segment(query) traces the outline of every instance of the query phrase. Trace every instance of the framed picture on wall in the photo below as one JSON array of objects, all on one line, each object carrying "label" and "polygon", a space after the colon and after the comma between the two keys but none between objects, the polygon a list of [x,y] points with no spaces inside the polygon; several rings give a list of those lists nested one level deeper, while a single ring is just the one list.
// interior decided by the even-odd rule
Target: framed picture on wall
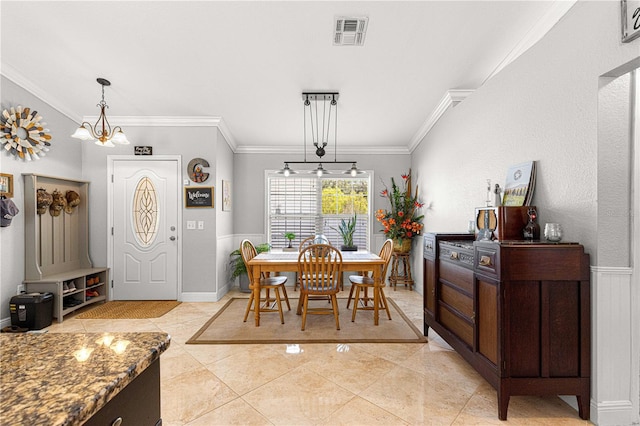
[{"label": "framed picture on wall", "polygon": [[185,187],[185,208],[214,208],[214,187]]},{"label": "framed picture on wall", "polygon": [[232,206],[231,183],[231,182],[226,180],[222,180],[222,210],[225,211],[231,211]]},{"label": "framed picture on wall", "polygon": [[0,196],[4,196],[8,198],[13,198],[13,175],[9,174],[0,173]]},{"label": "framed picture on wall", "polygon": [[627,43],[632,41],[640,36],[640,0],[621,0],[622,36],[622,42]]}]

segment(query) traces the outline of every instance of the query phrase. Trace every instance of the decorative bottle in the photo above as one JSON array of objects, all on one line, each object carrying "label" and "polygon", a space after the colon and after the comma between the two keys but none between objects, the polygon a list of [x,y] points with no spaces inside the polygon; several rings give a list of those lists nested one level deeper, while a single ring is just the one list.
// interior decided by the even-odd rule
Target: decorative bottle
[{"label": "decorative bottle", "polygon": [[537,213],[535,208],[532,207],[528,209],[528,216],[529,218],[527,223],[523,230],[524,240],[531,241],[538,241],[540,238],[540,228],[536,221]]}]

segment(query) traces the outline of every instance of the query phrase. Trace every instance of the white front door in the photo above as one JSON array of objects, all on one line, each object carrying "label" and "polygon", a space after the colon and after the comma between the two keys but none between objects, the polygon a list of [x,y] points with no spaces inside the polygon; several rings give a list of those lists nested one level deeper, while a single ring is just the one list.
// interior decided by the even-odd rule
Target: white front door
[{"label": "white front door", "polygon": [[179,236],[178,209],[180,205],[179,179],[180,165],[178,160],[142,160],[136,161],[115,159],[113,163],[112,196],[113,251],[112,258],[112,275],[113,281],[112,300],[176,300],[178,293],[178,270]]}]

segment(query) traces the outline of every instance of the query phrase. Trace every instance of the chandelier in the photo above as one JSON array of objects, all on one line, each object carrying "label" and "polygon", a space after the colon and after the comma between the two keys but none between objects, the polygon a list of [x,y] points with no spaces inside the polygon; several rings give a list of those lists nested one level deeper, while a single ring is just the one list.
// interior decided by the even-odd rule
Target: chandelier
[{"label": "chandelier", "polygon": [[108,147],[114,147],[114,144],[126,145],[130,144],[121,128],[118,126],[112,128],[106,116],[105,111],[108,107],[104,98],[104,87],[112,85],[109,81],[103,78],[97,78],[97,82],[102,86],[102,99],[97,105],[100,109],[100,114],[96,122],[93,126],[87,122],[83,122],[76,130],[71,137],[86,141],[90,141],[95,140],[96,145]]},{"label": "chandelier", "polygon": [[[307,139],[309,135],[315,149],[315,154],[320,159],[315,169],[308,171],[310,173],[314,173],[319,177],[331,173],[323,167],[323,163],[342,164],[351,164],[351,167],[343,173],[353,176],[364,173],[357,168],[357,162],[353,161],[337,161],[337,102],[339,98],[339,92],[302,92],[303,106],[304,130],[304,161],[284,161],[284,168],[278,172],[286,177],[297,172],[290,167],[290,164],[316,164],[316,161],[311,160],[307,161]],[[326,153],[326,148],[329,143],[332,134],[333,136],[334,150],[334,161],[321,160]]]}]

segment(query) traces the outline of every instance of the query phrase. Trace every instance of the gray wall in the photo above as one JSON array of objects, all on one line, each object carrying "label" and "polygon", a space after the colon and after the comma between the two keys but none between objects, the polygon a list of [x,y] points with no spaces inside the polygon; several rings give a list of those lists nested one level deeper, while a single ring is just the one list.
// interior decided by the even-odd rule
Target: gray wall
[{"label": "gray wall", "polygon": [[[238,154],[234,155],[236,191],[234,205],[235,214],[234,229],[234,234],[265,234],[265,221],[264,217],[265,209],[265,187],[264,178],[265,170],[278,170],[284,167],[283,159],[291,159],[302,158],[302,154]],[[389,208],[388,202],[379,195],[383,188],[382,182],[389,186],[391,176],[397,181],[401,180],[400,175],[409,171],[411,160],[409,154],[383,155],[361,154],[344,154],[344,158],[356,159],[360,169],[374,172],[372,196],[374,211],[381,208]],[[326,169],[337,169],[343,166],[345,170],[351,166],[347,165],[332,165],[328,163],[322,163]],[[305,166],[292,164],[292,168],[307,169],[314,168],[312,164]],[[376,221],[374,228],[374,233],[379,233],[382,228]],[[421,197],[426,195],[426,191],[420,190]]]},{"label": "gray wall", "polygon": [[0,319],[5,319],[9,317],[9,302],[11,297],[16,294],[17,287],[24,278],[24,211],[23,182],[22,173],[33,173],[77,179],[82,179],[81,147],[79,141],[69,137],[77,126],[73,121],[41,100],[2,76],[0,79],[1,105],[2,110],[12,107],[22,106],[37,110],[52,137],[52,145],[46,156],[34,161],[14,160],[13,156],[7,155],[4,151],[0,153],[0,172],[12,174],[14,179],[14,196],[13,200],[20,212],[13,220],[11,226],[0,228]]},{"label": "gray wall", "polygon": [[[197,157],[207,160],[211,166],[207,171],[210,175],[209,180],[201,184],[190,182],[188,186],[215,186],[215,209],[187,209],[183,207],[182,245],[183,249],[182,264],[182,293],[216,292],[216,286],[216,213],[219,206],[219,196],[216,183],[217,149],[217,129],[213,127],[135,127],[131,126],[124,129],[132,145],[105,149],[89,142],[84,146],[82,159],[84,179],[91,181],[90,190],[92,207],[90,211],[90,252],[94,265],[103,266],[107,264],[107,161],[107,155],[133,155],[133,145],[142,145],[153,146],[153,155],[171,155],[180,154],[182,158],[182,173],[181,182],[188,178],[187,166],[190,160]],[[188,220],[205,221],[205,230],[186,230],[186,224]],[[182,185],[177,196],[184,207]]]}]

